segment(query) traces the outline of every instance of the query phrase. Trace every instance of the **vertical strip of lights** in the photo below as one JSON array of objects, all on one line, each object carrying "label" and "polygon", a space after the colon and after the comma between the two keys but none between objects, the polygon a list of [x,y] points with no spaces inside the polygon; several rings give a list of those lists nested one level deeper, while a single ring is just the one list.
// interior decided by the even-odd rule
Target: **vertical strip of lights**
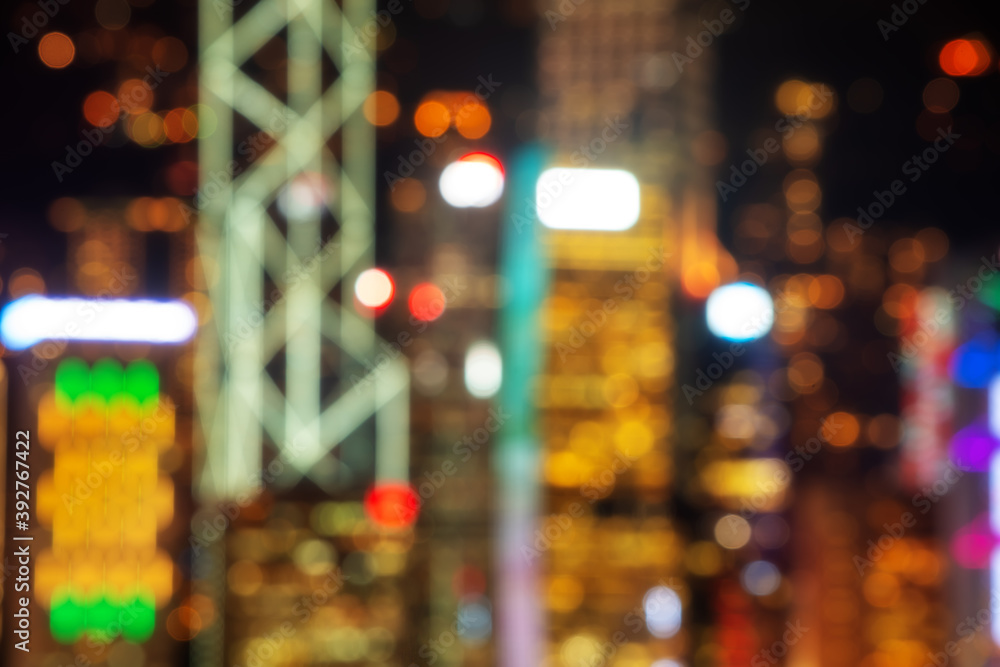
[{"label": "vertical strip of lights", "polygon": [[[7,449],[6,445],[7,423],[8,374],[6,365],[0,360],[0,479],[7,480],[6,471]],[[0,497],[0,535],[7,536],[5,523],[6,513],[6,505],[4,497]],[[4,587],[0,586],[0,608],[3,608]],[[0,631],[4,631],[4,623],[0,619]],[[6,549],[0,549],[5,553]]]},{"label": "vertical strip of lights", "polygon": [[[954,394],[949,376],[949,363],[955,348],[955,313],[947,294],[942,289],[931,287],[918,292],[912,304],[911,315],[903,321],[900,339],[902,344],[912,341],[919,350],[919,354],[903,356],[899,362],[902,380],[901,417],[904,424],[901,447],[902,482],[915,489],[938,480],[939,469],[945,459],[948,437],[951,431],[954,414]],[[922,330],[921,323],[934,322],[939,313],[943,313],[943,322],[932,336]]]},{"label": "vertical strip of lights", "polygon": [[155,628],[155,610],[168,602],[173,592],[173,566],[171,556],[157,546],[157,533],[173,519],[174,488],[171,479],[158,471],[158,456],[174,443],[174,410],[159,393],[159,375],[153,363],[133,360],[125,369],[114,359],[100,359],[91,367],[81,360],[72,358],[62,361],[56,369],[55,387],[41,398],[38,409],[38,432],[40,444],[53,452],[54,466],[39,478],[37,489],[39,523],[51,531],[51,546],[39,555],[34,586],[39,604],[49,609],[50,629],[55,640],[68,645],[84,637],[99,644],[111,642],[118,636],[135,643],[147,641]]},{"label": "vertical strip of lights", "polygon": [[[996,450],[991,454],[988,475],[989,511],[990,528],[994,538],[994,544],[990,560],[990,597],[992,610],[992,601],[1000,599],[1000,450]],[[994,438],[1000,438],[1000,375],[996,375],[990,382],[988,388],[988,409],[989,429]],[[994,613],[991,616],[991,635],[995,645],[1000,646],[1000,614]]]},{"label": "vertical strip of lights", "polygon": [[500,392],[500,405],[511,414],[494,448],[494,460],[497,477],[496,530],[497,662],[500,667],[519,667],[543,663],[545,629],[538,602],[539,583],[536,561],[524,558],[520,547],[532,543],[540,502],[539,476],[541,448],[536,429],[534,385],[542,367],[542,349],[539,337],[541,308],[548,289],[548,266],[541,247],[534,203],[535,184],[545,161],[545,153],[540,147],[529,147],[512,158],[509,172],[512,176],[502,230],[501,270],[508,289],[500,320],[501,355],[507,361]]}]

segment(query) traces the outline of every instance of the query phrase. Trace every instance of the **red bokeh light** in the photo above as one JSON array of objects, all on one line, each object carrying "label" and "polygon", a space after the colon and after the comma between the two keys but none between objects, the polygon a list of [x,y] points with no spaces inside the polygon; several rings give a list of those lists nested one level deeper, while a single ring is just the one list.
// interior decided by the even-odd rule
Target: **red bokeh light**
[{"label": "red bokeh light", "polygon": [[939,63],[943,71],[950,76],[975,76],[981,74],[989,67],[991,58],[989,52],[983,42],[977,40],[957,39],[946,44],[942,49],[939,56]]},{"label": "red bokeh light", "polygon": [[420,499],[415,491],[409,485],[399,482],[384,482],[372,487],[366,494],[364,500],[364,506],[366,514],[374,523],[383,528],[404,528],[413,524],[418,517],[420,505]]},{"label": "red bokeh light", "polygon": [[412,315],[419,320],[428,322],[436,320],[445,311],[446,301],[444,294],[437,286],[431,283],[421,283],[413,288],[410,294],[408,302],[409,309]]}]

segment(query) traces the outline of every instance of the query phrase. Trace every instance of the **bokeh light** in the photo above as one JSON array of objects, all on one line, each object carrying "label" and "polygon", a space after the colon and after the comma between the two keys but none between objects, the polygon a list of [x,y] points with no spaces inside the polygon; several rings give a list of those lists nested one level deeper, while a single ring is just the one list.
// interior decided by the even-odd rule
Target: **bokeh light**
[{"label": "bokeh light", "polygon": [[104,91],[95,91],[87,96],[83,105],[84,116],[88,122],[96,127],[108,127],[118,120],[120,109],[119,101],[116,97]]},{"label": "bokeh light", "polygon": [[127,79],[119,86],[118,93],[118,100],[120,108],[129,114],[136,115],[148,112],[152,107],[154,99],[154,94],[150,85],[141,79]]},{"label": "bokeh light", "polygon": [[454,119],[455,127],[462,136],[468,139],[479,139],[489,131],[492,121],[489,110],[481,103],[474,101],[462,106],[457,112]]},{"label": "bokeh light", "polygon": [[752,595],[759,596],[766,596],[776,591],[781,583],[781,574],[773,563],[759,559],[748,564],[741,571],[740,578],[743,588]]},{"label": "bokeh light", "polygon": [[750,341],[760,338],[769,332],[774,321],[774,304],[768,292],[761,287],[748,283],[735,283],[720,287],[713,291],[706,302],[705,311],[708,328],[715,336],[734,341]]},{"label": "bokeh light", "polygon": [[357,278],[355,284],[355,295],[362,306],[375,309],[384,308],[391,302],[395,289],[394,284],[388,273],[381,269],[374,268],[363,271]]},{"label": "bokeh light", "polygon": [[469,346],[465,356],[464,371],[465,385],[470,394],[477,398],[489,398],[499,391],[502,380],[502,358],[495,344],[490,341],[479,341]]},{"label": "bokeh light", "polygon": [[750,541],[752,533],[750,525],[743,517],[733,514],[729,514],[720,518],[716,523],[714,529],[714,536],[718,544],[726,549],[733,550],[738,549],[744,546]]},{"label": "bokeh light", "polygon": [[73,62],[76,51],[74,43],[70,37],[60,32],[52,32],[45,35],[39,40],[38,49],[39,57],[46,66],[55,69],[65,68]]},{"label": "bokeh light", "polygon": [[922,97],[925,107],[930,111],[934,113],[945,113],[950,111],[955,107],[959,100],[960,92],[958,85],[951,79],[942,77],[933,80],[925,86]]},{"label": "bokeh light", "polygon": [[417,519],[420,507],[420,499],[416,492],[407,484],[395,482],[384,482],[375,485],[365,494],[364,503],[365,512],[369,519],[381,528],[390,529],[401,529],[413,525]]},{"label": "bokeh light", "polygon": [[861,425],[857,417],[847,412],[839,411],[829,415],[827,419],[826,425],[823,430],[824,435],[833,446],[844,447],[854,444],[857,440],[861,432]]},{"label": "bokeh light", "polygon": [[489,206],[500,199],[504,188],[504,179],[502,167],[496,158],[482,153],[471,153],[445,167],[440,176],[439,183],[440,192],[447,203],[457,208],[473,207],[478,208]]},{"label": "bokeh light", "polygon": [[411,314],[420,321],[433,321],[439,318],[445,310],[446,300],[444,293],[435,285],[431,283],[421,283],[413,288],[409,296],[408,304]]},{"label": "bokeh light", "polygon": [[682,622],[682,604],[680,598],[674,590],[665,586],[656,586],[648,591],[643,598],[643,609],[645,613],[646,626],[652,636],[662,638],[674,637],[680,629]]},{"label": "bokeh light", "polygon": [[996,374],[998,365],[996,340],[990,336],[980,336],[957,347],[952,354],[949,368],[952,379],[960,386],[968,388],[986,388],[992,378]]},{"label": "bokeh light", "polygon": [[383,90],[379,90],[370,94],[366,99],[363,106],[363,112],[367,120],[374,125],[381,127],[393,124],[399,116],[400,107],[397,99],[391,92]]},{"label": "bokeh light", "polygon": [[939,65],[944,72],[951,76],[976,76],[986,71],[990,64],[990,54],[981,40],[956,39],[949,42],[941,49],[939,56]]},{"label": "bokeh light", "polygon": [[128,23],[131,16],[131,9],[127,0],[98,0],[95,6],[95,16],[98,22],[103,28],[113,31],[119,30],[125,27]]},{"label": "bokeh light", "polygon": [[393,207],[402,212],[411,213],[418,211],[424,206],[426,199],[426,190],[423,184],[418,180],[411,178],[405,178],[395,183],[395,187],[390,190],[390,200]]},{"label": "bokeh light", "polygon": [[176,72],[182,69],[186,65],[188,58],[188,53],[186,45],[179,38],[168,36],[157,40],[153,46],[151,54],[152,59],[155,65],[166,72]]},{"label": "bokeh light", "polygon": [[446,132],[451,123],[451,115],[447,107],[439,102],[432,100],[423,103],[418,107],[414,115],[414,125],[419,133],[428,137],[437,137]]}]

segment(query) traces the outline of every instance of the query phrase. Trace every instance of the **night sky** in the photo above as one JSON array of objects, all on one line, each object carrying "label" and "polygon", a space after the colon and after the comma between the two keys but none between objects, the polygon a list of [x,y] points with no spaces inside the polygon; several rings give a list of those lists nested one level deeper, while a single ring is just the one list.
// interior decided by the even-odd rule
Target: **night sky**
[{"label": "night sky", "polygon": [[[815,169],[824,188],[824,220],[854,215],[858,206],[871,203],[873,189],[885,190],[901,173],[901,164],[929,144],[915,130],[924,85],[941,75],[936,54],[946,41],[979,32],[990,42],[1000,43],[996,11],[990,2],[929,0],[884,40],[877,21],[891,19],[893,3],[848,2],[837,3],[754,2],[711,47],[717,67],[715,90],[716,125],[728,142],[728,153],[718,170],[724,172],[754,146],[754,131],[772,126],[781,115],[772,99],[779,83],[793,77],[830,84],[838,94],[838,113],[824,145],[824,156]],[[60,238],[46,223],[45,208],[58,196],[167,195],[163,169],[176,160],[196,160],[195,144],[146,149],[127,142],[98,148],[79,169],[58,182],[51,163],[65,159],[65,145],[78,140],[88,126],[79,109],[87,93],[115,82],[115,61],[88,64],[81,58],[64,70],[47,69],[37,58],[37,35],[15,55],[7,37],[3,64],[9,97],[4,109],[7,147],[2,179],[5,195],[0,202],[0,226],[19,237],[18,256],[5,258],[0,268],[3,277],[22,265],[59,261],[52,247]],[[520,2],[489,3],[416,2],[394,18],[399,30],[395,44],[380,57],[380,84],[395,90],[405,110],[413,107],[429,89],[467,89],[480,75],[491,73],[508,88],[494,106],[495,127],[488,140],[503,155],[517,143],[513,114],[532,102],[535,91],[535,20]],[[920,227],[931,224],[945,228],[956,246],[977,254],[992,220],[996,170],[993,166],[1000,149],[1000,76],[995,65],[983,76],[957,79],[962,96],[950,117],[961,140],[897,200],[883,219]],[[195,82],[195,2],[183,0],[134,8],[130,26],[155,25],[189,44],[189,64],[170,81],[177,97],[191,96]],[[772,164],[720,207],[720,236],[727,240],[737,207],[777,196],[787,165]],[[846,103],[847,88],[862,76],[876,79],[885,91],[881,108],[867,115],[852,111]],[[70,2],[44,27],[73,34],[97,28],[90,2]],[[413,138],[384,132],[380,134],[380,171]],[[38,11],[35,3],[21,3],[7,20],[8,31],[20,31],[21,17]],[[701,9],[705,18],[717,16],[723,5],[708,3]],[[497,113],[496,106],[505,107],[511,113]]]}]

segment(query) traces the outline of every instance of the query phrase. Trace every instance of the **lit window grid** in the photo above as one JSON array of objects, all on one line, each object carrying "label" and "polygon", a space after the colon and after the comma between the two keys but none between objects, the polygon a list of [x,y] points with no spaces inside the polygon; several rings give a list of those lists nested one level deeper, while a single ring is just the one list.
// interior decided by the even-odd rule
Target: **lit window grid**
[{"label": "lit window grid", "polygon": [[131,365],[117,384],[133,391],[131,396],[120,390],[114,394],[114,380],[103,398],[88,390],[69,397],[57,371],[57,389],[46,394],[39,403],[39,436],[42,445],[54,452],[54,466],[38,480],[38,520],[52,531],[52,547],[40,553],[36,574],[38,600],[50,610],[50,625],[57,640],[67,644],[86,634],[96,641],[111,641],[119,630],[130,641],[144,641],[153,631],[153,607],[162,607],[172,595],[173,564],[168,554],[156,546],[157,532],[169,525],[173,517],[173,483],[169,477],[158,473],[158,454],[174,444],[174,417],[172,409],[159,394],[149,395],[150,384],[129,386],[129,372],[138,367]]}]

